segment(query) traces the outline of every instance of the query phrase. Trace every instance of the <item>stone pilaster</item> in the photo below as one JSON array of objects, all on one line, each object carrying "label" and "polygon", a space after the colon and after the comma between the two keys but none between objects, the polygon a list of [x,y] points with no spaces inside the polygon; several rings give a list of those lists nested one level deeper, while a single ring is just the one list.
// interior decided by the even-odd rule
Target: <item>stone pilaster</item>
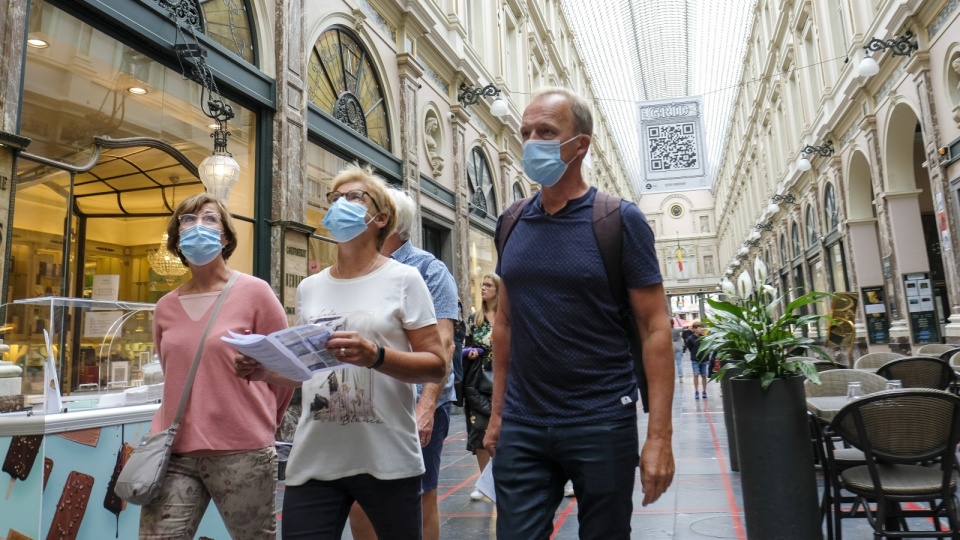
[{"label": "stone pilaster", "polygon": [[879,246],[886,280],[886,294],[891,317],[890,332],[890,347],[893,352],[908,353],[910,349],[910,331],[907,320],[907,306],[893,241],[890,219],[889,206],[885,196],[884,175],[881,157],[880,139],[877,131],[876,118],[871,115],[862,120],[861,127],[867,138],[868,159],[871,171],[871,179],[876,202],[875,207],[877,217]]},{"label": "stone pilaster", "polygon": [[938,223],[941,216],[948,221],[947,231],[938,231],[944,269],[950,314],[950,321],[946,329],[946,342],[951,343],[960,343],[960,254],[958,250],[960,217],[946,210],[950,199],[948,189],[948,178],[940,164],[938,149],[944,145],[936,118],[936,101],[934,97],[929,65],[929,52],[924,51],[915,55],[908,61],[907,70],[914,75],[913,79],[920,101],[920,119],[924,142],[924,152],[926,159],[934,210],[937,215]]},{"label": "stone pilaster", "polygon": [[[17,133],[17,118],[21,97],[21,82],[23,67],[23,50],[25,39],[26,23],[30,2],[23,0],[0,0],[0,131],[11,133]],[[0,201],[2,205],[6,206],[6,201]]]},{"label": "stone pilaster", "polygon": [[[268,179],[260,178],[259,182],[271,182],[272,200],[269,218],[272,224],[270,246],[281,246],[285,244],[284,235],[304,233],[287,231],[281,222],[289,221],[301,223],[305,221],[304,195],[306,179],[306,154],[307,128],[305,115],[306,105],[304,23],[303,0],[276,3],[276,15],[274,33],[276,40],[276,68],[277,108],[273,123],[273,138],[272,177]],[[270,282],[283,301],[283,286],[286,269],[282,268],[283,258],[279,250],[271,248]]]},{"label": "stone pilaster", "polygon": [[[409,53],[399,53],[397,57],[400,81],[399,111],[400,123],[400,154],[403,159],[403,183],[408,193],[415,203],[417,208],[420,208],[420,175],[418,145],[419,135],[422,131],[421,122],[418,111],[418,90],[420,86],[419,81],[425,71],[415,57]],[[422,246],[421,220],[414,220],[410,233],[410,238],[414,245]]]},{"label": "stone pilaster", "polygon": [[515,180],[511,174],[512,168],[514,161],[513,157],[506,151],[499,151],[500,174],[499,177],[500,181],[498,187],[500,191],[498,197],[501,203],[500,211],[506,210],[513,201],[513,192],[512,187]]},{"label": "stone pilaster", "polygon": [[466,170],[466,144],[465,137],[466,125],[469,121],[469,115],[466,110],[459,105],[452,105],[450,119],[453,156],[453,165],[455,204],[455,240],[454,244],[457,257],[454,274],[463,304],[464,313],[471,313],[472,301],[469,293],[470,275],[471,271],[469,256],[469,233],[470,225],[469,214],[470,206],[468,182]]}]

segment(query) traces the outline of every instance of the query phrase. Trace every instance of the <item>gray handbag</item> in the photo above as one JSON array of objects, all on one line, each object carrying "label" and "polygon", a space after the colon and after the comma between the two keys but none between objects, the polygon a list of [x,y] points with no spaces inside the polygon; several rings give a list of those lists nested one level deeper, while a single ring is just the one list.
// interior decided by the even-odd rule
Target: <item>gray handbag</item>
[{"label": "gray handbag", "polygon": [[172,450],[172,445],[176,436],[198,367],[205,341],[232,285],[240,273],[235,271],[231,276],[219,297],[204,331],[182,394],[174,420],[168,429],[145,436],[138,447],[126,462],[117,478],[114,489],[115,494],[128,503],[142,505],[153,503],[161,493]]}]

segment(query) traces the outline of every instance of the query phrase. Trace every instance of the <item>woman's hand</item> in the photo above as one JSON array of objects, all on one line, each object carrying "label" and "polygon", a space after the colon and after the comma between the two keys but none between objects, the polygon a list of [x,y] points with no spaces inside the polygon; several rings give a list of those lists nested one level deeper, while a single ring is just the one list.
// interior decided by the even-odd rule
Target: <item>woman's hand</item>
[{"label": "woman's hand", "polygon": [[358,332],[352,331],[338,331],[333,333],[327,342],[326,347],[329,352],[335,356],[339,361],[362,367],[367,367],[371,366],[375,363],[377,356],[377,345],[373,342],[362,337]]},{"label": "woman's hand", "polygon": [[237,354],[234,359],[235,365],[235,372],[238,377],[251,381],[262,381],[267,378],[268,370],[255,360],[246,356]]}]

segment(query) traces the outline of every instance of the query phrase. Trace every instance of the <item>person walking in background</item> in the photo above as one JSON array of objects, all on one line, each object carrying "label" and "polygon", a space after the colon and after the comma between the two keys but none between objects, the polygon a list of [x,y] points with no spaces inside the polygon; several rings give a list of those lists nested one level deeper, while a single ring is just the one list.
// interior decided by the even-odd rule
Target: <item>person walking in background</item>
[{"label": "person walking in background", "polygon": [[676,373],[681,384],[683,380],[683,366],[682,368],[683,355],[685,348],[682,328],[676,319],[671,319],[671,335],[673,347]]},{"label": "person walking in background", "polygon": [[[490,455],[483,447],[483,441],[491,412],[491,407],[494,353],[492,339],[492,326],[496,316],[499,300],[500,277],[493,272],[483,275],[480,288],[482,302],[480,310],[469,317],[464,359],[465,379],[465,413],[467,425],[467,439],[466,448],[476,455],[479,468],[482,473],[489,461]],[[482,500],[484,497],[477,489],[470,494],[472,500]]]},{"label": "person walking in background", "polygon": [[228,332],[267,334],[287,327],[285,311],[268,283],[253,276],[239,273],[203,345],[200,341],[213,307],[230,277],[236,272],[225,264],[238,245],[237,233],[225,203],[204,192],[181,201],[167,225],[167,250],[178,255],[191,272],[190,279],[157,301],[153,321],[153,337],[164,375],[163,400],[151,424],[153,430],[166,429],[172,423],[198,348],[204,346],[181,426],[175,438],[162,492],[156,501],[141,507],[139,538],[146,539],[193,538],[211,498],[214,502],[232,539],[265,539],[277,537],[275,500],[277,460],[273,436],[291,399],[294,390],[262,382],[249,382],[232,376],[237,352],[219,338]]},{"label": "person walking in background", "polygon": [[[302,384],[303,408],[286,469],[282,533],[283,539],[340,540],[353,502],[358,502],[370,519],[378,537],[385,540],[419,540],[422,534],[421,479],[424,469],[416,418],[414,383],[439,383],[447,376],[448,352],[443,349],[429,290],[416,269],[380,255],[380,249],[395,227],[396,211],[382,181],[367,170],[351,165],[334,177],[328,199],[331,205],[322,222],[337,244],[337,264],[302,280],[296,291],[296,324],[345,320],[345,330],[335,331],[326,344],[327,350],[352,367],[320,373]],[[246,358],[237,361],[237,375],[281,383],[299,385]]]},{"label": "person walking in background", "polygon": [[699,319],[695,319],[692,324],[692,330],[686,339],[686,346],[690,353],[691,364],[693,373],[693,380],[695,391],[695,399],[700,399],[701,392],[697,390],[699,381],[702,391],[702,397],[707,399],[707,383],[709,379],[709,363],[708,359],[701,359],[699,355],[699,340],[705,331],[702,323]]},{"label": "person walking in background", "polygon": [[[440,522],[437,493],[441,453],[449,430],[451,402],[455,400],[454,377],[450,362],[455,351],[454,342],[454,326],[459,317],[457,287],[453,277],[445,265],[432,254],[414,246],[410,241],[411,231],[416,219],[416,204],[408,194],[396,189],[386,189],[396,208],[396,230],[386,240],[381,250],[381,254],[406,265],[416,268],[425,282],[432,298],[442,345],[448,361],[448,377],[441,383],[417,384],[416,420],[425,469],[421,489],[421,502],[423,517],[423,540],[439,540]],[[356,502],[351,509],[350,518],[351,530],[354,540],[375,540],[377,536],[369,519]]]},{"label": "person walking in background", "polygon": [[[499,245],[498,273],[501,277],[499,305],[493,329],[495,355],[492,412],[483,446],[491,453],[497,508],[497,539],[502,540],[537,540],[550,538],[566,478],[572,479],[577,498],[580,538],[626,540],[630,537],[636,469],[639,463],[644,506],[656,501],[671,484],[674,473],[671,414],[674,382],[670,361],[672,352],[668,310],[651,229],[635,204],[620,200],[623,282],[643,347],[643,362],[649,390],[649,418],[646,439],[640,452],[637,421],[638,385],[620,301],[612,289],[593,228],[593,208],[599,192],[585,182],[580,168],[591,143],[593,120],[589,105],[581,96],[560,87],[535,92],[521,119],[524,173],[543,187],[523,208],[508,238]],[[497,239],[504,221],[504,214],[497,223]]]}]

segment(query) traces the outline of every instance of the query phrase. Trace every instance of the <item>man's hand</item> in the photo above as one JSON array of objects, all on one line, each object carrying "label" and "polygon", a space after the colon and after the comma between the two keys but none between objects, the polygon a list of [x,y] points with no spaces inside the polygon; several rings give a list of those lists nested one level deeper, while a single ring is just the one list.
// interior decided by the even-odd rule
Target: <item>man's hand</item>
[{"label": "man's hand", "polygon": [[501,427],[501,417],[499,414],[495,414],[490,417],[483,442],[483,445],[491,457],[495,455]]},{"label": "man's hand", "polygon": [[420,443],[422,448],[427,446],[431,439],[434,426],[435,406],[423,402],[428,401],[421,397],[416,409],[416,418]]},{"label": "man's hand", "polygon": [[668,439],[647,439],[643,446],[639,460],[640,476],[644,498],[642,503],[644,507],[657,501],[671,484],[675,471],[675,467],[672,449],[672,442]]}]

